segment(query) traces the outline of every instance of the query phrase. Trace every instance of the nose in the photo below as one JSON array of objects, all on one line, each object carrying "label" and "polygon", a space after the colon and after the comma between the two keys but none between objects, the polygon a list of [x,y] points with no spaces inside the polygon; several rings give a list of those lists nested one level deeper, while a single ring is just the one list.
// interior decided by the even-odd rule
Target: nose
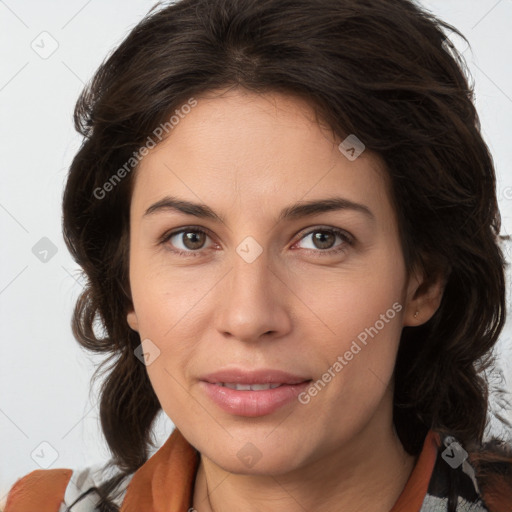
[{"label": "nose", "polygon": [[291,292],[277,270],[271,267],[266,251],[264,250],[253,262],[237,254],[233,259],[233,265],[221,284],[216,291],[219,295],[219,306],[216,317],[216,329],[225,337],[229,337],[246,342],[253,342],[263,339],[273,339],[283,336],[291,330],[292,326],[290,311]]}]

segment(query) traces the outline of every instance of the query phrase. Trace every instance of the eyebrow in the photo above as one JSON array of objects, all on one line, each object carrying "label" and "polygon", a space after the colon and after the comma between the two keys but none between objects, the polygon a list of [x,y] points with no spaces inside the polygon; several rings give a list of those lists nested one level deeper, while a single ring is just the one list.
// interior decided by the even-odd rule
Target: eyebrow
[{"label": "eyebrow", "polygon": [[[304,217],[311,216],[330,211],[351,210],[362,213],[372,220],[376,219],[371,210],[366,206],[341,197],[333,197],[329,198],[295,203],[283,209],[278,218],[278,222],[285,220],[292,220]],[[160,212],[169,211],[176,211],[201,218],[210,219],[225,223],[225,219],[214,211],[208,205],[196,203],[170,196],[166,196],[149,207],[144,214],[145,217]]]}]

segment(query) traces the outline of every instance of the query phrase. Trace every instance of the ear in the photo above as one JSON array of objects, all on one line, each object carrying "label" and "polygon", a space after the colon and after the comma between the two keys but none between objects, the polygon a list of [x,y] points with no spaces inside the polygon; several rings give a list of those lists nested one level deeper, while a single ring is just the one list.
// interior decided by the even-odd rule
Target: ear
[{"label": "ear", "polygon": [[436,276],[426,276],[424,272],[416,268],[411,274],[407,287],[407,295],[406,306],[404,316],[404,326],[419,326],[429,321],[434,315],[438,309],[441,303],[447,279],[441,272]]},{"label": "ear", "polygon": [[138,332],[138,321],[137,316],[134,310],[131,310],[127,315],[127,322],[131,329]]}]

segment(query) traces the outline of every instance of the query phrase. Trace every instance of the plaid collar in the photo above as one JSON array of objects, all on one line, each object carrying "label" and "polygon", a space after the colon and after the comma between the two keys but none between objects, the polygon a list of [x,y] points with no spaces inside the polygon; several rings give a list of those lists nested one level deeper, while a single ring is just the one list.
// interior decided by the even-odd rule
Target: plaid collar
[{"label": "plaid collar", "polygon": [[474,469],[467,460],[468,454],[453,436],[445,436],[439,448],[427,492],[419,512],[489,512],[482,500],[475,475]]}]

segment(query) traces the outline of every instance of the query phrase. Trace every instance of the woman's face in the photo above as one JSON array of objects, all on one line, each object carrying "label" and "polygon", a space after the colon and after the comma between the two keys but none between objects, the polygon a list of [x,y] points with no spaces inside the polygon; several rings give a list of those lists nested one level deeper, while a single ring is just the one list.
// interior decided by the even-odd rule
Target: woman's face
[{"label": "woman's face", "polygon": [[[421,280],[413,276],[407,280],[395,214],[389,197],[383,162],[368,151],[340,150],[331,132],[320,127],[314,120],[313,111],[299,99],[279,94],[258,95],[237,90],[215,98],[198,97],[196,106],[183,110],[169,137],[149,152],[137,170],[131,206],[130,280],[134,309],[128,316],[129,325],[140,333],[147,359],[147,372],[163,409],[180,431],[201,453],[226,470],[239,473],[278,473],[293,470],[355,444],[362,431],[374,439],[382,432],[392,429],[392,375],[402,327],[425,322],[436,310],[416,293]],[[215,383],[250,382],[279,385],[276,389],[235,390]],[[296,207],[325,200],[338,201],[336,209]],[[238,375],[211,375],[226,370],[240,371]]]}]

